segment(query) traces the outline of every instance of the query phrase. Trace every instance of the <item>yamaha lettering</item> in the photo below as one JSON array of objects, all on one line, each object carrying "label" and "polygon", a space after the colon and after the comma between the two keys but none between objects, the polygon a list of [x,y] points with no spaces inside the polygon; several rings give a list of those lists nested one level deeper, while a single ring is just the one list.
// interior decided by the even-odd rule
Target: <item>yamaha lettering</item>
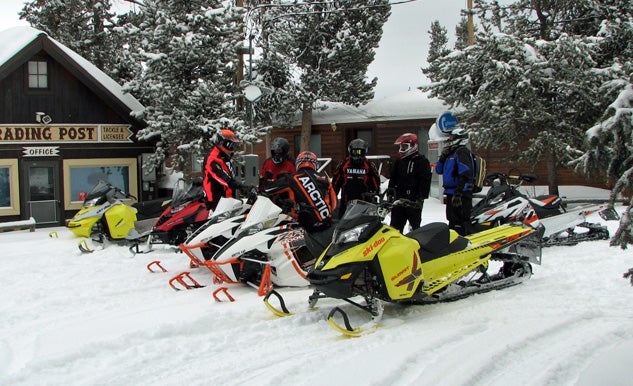
[{"label": "yamaha lettering", "polygon": [[356,168],[347,168],[346,171],[347,174],[352,175],[365,175],[367,174],[367,170],[366,169]]},{"label": "yamaha lettering", "polygon": [[322,218],[326,218],[330,215],[330,211],[321,194],[312,180],[307,176],[303,177],[299,177],[300,182],[312,200],[317,210]]}]

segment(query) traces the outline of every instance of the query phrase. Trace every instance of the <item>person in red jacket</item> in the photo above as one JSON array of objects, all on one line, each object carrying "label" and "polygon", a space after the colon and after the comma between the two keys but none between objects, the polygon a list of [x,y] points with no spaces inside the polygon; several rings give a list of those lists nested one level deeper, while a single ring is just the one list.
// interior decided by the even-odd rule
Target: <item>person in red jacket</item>
[{"label": "person in red jacket", "polygon": [[259,192],[262,192],[272,184],[281,174],[286,173],[293,174],[296,170],[294,160],[292,160],[289,154],[290,147],[289,143],[285,138],[277,137],[271,142],[271,157],[266,159],[260,172],[259,187]]},{"label": "person in red jacket", "polygon": [[379,193],[379,189],[380,179],[379,174],[374,165],[366,157],[368,146],[365,140],[359,139],[353,139],[348,146],[348,151],[349,155],[338,165],[333,174],[333,186],[337,194],[340,192],[341,196],[339,203],[338,216],[342,217],[349,201],[357,199],[366,199],[366,193]]},{"label": "person in red jacket", "polygon": [[215,209],[221,197],[231,198],[236,197],[236,190],[247,190],[246,186],[235,178],[234,170],[231,159],[237,145],[242,142],[236,136],[234,132],[228,129],[223,129],[214,136],[214,146],[205,161],[205,165],[203,181],[203,188],[205,192],[207,203],[207,208],[211,210]]}]

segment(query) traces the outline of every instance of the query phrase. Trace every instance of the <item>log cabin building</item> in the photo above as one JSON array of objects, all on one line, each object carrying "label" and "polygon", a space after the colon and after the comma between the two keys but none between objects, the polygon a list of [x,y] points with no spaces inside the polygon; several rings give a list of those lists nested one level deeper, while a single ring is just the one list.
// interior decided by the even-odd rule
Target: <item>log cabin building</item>
[{"label": "log cabin building", "polygon": [[144,122],[135,119],[129,112],[144,108],[134,97],[123,92],[120,85],[82,57],[41,31],[28,27],[15,27],[0,31],[0,222],[24,220],[34,218],[39,226],[60,226],[81,207],[83,197],[99,179],[106,179],[116,186],[142,200],[152,198],[155,174],[142,172],[142,159],[155,150],[153,144],[137,142],[135,133],[144,126]]},{"label": "log cabin building", "polygon": [[[389,170],[397,151],[394,141],[402,134],[410,132],[418,135],[420,152],[429,158],[432,165],[436,162],[442,145],[431,132],[438,117],[449,108],[438,99],[430,98],[424,93],[418,90],[412,90],[386,98],[372,101],[365,105],[358,107],[347,106],[339,103],[328,103],[326,110],[315,110],[313,116],[311,148],[319,157],[332,158],[332,161],[325,170],[331,177],[333,169],[347,156],[347,147],[350,141],[360,137],[369,143],[369,155],[382,156],[389,156],[391,159],[383,159],[381,173],[385,178],[389,178]],[[496,171],[515,174],[524,173],[534,173],[538,178],[536,185],[547,185],[547,169],[544,161],[528,165],[507,161],[516,153],[515,149],[491,150],[474,148],[473,150],[486,159],[488,172]],[[576,174],[571,170],[559,170],[559,185],[579,185],[610,189],[604,182],[587,181],[584,176]],[[295,126],[291,129],[274,128],[270,138],[280,136],[288,139],[295,156],[299,153],[301,127],[299,117]],[[254,153],[260,157],[259,167],[267,155],[265,143],[259,143],[254,148]],[[439,177],[434,173],[433,180],[432,195],[438,197],[441,193],[438,187]]]}]

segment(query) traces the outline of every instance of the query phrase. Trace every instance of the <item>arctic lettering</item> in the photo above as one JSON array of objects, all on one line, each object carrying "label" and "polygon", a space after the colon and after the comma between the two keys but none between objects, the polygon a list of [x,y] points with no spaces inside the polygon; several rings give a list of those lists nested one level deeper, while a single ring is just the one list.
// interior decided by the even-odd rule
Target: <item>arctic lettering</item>
[{"label": "arctic lettering", "polygon": [[328,206],[324,200],[320,192],[315,185],[308,176],[303,177],[299,177],[300,182],[312,200],[317,210],[323,219],[330,216],[330,211]]}]

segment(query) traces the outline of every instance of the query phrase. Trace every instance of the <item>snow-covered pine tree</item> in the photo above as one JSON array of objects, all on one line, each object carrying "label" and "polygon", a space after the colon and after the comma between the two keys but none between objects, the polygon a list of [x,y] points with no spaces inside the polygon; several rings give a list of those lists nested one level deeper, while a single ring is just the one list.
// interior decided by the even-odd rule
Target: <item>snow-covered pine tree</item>
[{"label": "snow-covered pine tree", "polygon": [[573,162],[578,170],[588,175],[601,177],[613,184],[611,195],[611,206],[620,193],[629,199],[629,205],[621,220],[619,228],[611,241],[611,245],[617,245],[624,249],[633,242],[633,237],[630,220],[633,216],[633,3],[627,0],[602,1],[593,21],[601,27],[596,34],[597,49],[595,57],[599,64],[598,69],[606,78],[596,93],[602,98],[602,105],[607,105],[602,115],[587,132],[587,151],[578,150],[580,156]]},{"label": "snow-covered pine tree", "polygon": [[[591,17],[593,8],[585,2],[536,2],[516,1],[502,9],[495,1],[491,7],[483,1],[476,1],[482,30],[477,36],[476,44],[437,59],[432,68],[423,69],[426,75],[438,82],[425,88],[451,105],[462,107],[461,122],[474,133],[473,141],[477,147],[489,149],[513,148],[518,150],[517,159],[533,163],[542,159],[547,162],[549,192],[558,194],[558,170],[571,160],[571,148],[581,146],[584,132],[598,113],[599,105],[595,92],[601,78],[595,71],[591,38],[598,27],[584,20]],[[517,148],[529,139],[527,148]]]},{"label": "snow-covered pine tree", "polygon": [[199,0],[146,0],[141,10],[141,21],[137,26],[127,25],[127,31],[134,36],[132,40],[140,43],[133,55],[144,64],[144,70],[140,77],[130,82],[127,86],[147,108],[139,114],[149,125],[138,133],[140,139],[160,137],[155,154],[157,165],[170,155],[176,171],[188,171],[193,157],[202,159],[211,148],[213,135],[222,128],[230,128],[245,142],[255,141],[257,133],[251,133],[244,121],[244,113],[236,109],[236,100],[241,91],[236,84],[237,54],[243,40],[243,9],[230,2]]},{"label": "snow-covered pine tree", "polygon": [[[260,26],[263,49],[268,52],[263,56],[258,66],[258,75],[264,79],[273,77],[281,83],[275,92],[281,92],[283,102],[295,104],[290,106],[296,111],[302,111],[302,132],[301,149],[308,149],[311,130],[312,112],[316,102],[321,101],[341,102],[356,105],[366,102],[372,98],[377,79],[368,81],[366,75],[367,68],[374,58],[376,48],[382,35],[382,28],[390,13],[389,0],[353,0],[336,2],[289,3],[285,1],[274,1],[267,7],[261,9],[264,13],[263,22]],[[265,73],[272,70],[275,74]]]},{"label": "snow-covered pine tree", "polygon": [[451,51],[447,48],[448,41],[447,30],[440,24],[438,20],[436,20],[431,23],[430,30],[427,31],[430,37],[430,43],[427,58],[427,63],[429,63],[429,68],[428,72],[429,78],[433,81],[437,81],[432,77],[438,70],[434,68],[435,59],[445,56]]},{"label": "snow-covered pine tree", "polygon": [[111,0],[33,0],[25,3],[20,13],[20,18],[29,22],[32,27],[42,30],[52,37],[73,50],[118,81],[121,80],[113,70],[118,56],[116,52],[120,46],[117,35],[113,30],[115,23],[115,15],[111,10]]}]

